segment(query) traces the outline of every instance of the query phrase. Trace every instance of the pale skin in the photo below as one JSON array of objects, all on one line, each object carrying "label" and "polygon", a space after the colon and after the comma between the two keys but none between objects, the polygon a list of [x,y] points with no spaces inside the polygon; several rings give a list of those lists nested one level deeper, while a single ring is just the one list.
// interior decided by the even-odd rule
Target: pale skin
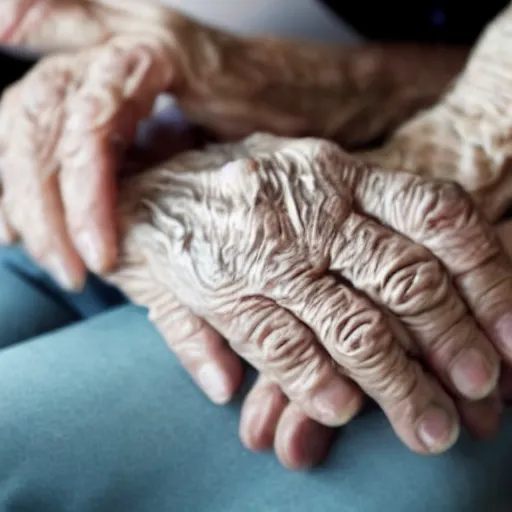
[{"label": "pale skin", "polygon": [[[84,260],[92,270],[105,271],[116,258],[115,232],[104,228],[112,224],[106,220],[115,217],[115,204],[111,182],[118,165],[119,141],[128,145],[132,139],[135,122],[147,114],[156,94],[169,90],[176,94],[190,119],[203,125],[222,137],[236,137],[259,128],[288,135],[298,135],[310,129],[314,134],[337,139],[347,146],[362,144],[384,134],[417,109],[433,102],[454,72],[453,67],[448,73],[441,70],[436,76],[440,77],[434,91],[419,93],[420,88],[396,79],[401,73],[393,75],[386,97],[369,77],[377,76],[376,70],[381,71],[377,57],[382,50],[374,51],[363,70],[354,68],[347,54],[342,58],[343,53],[338,50],[286,43],[238,40],[195,25],[174,15],[170,16],[160,9],[146,7],[147,18],[138,13],[137,22],[127,23],[125,13],[114,12],[114,19],[122,18],[123,30],[129,29],[130,34],[119,34],[104,15],[99,23],[97,13],[101,13],[105,2],[87,3],[87,10],[67,1],[68,9],[57,8],[46,12],[31,11],[32,20],[38,20],[24,34],[22,22],[18,27],[8,26],[4,32],[4,38],[16,44],[27,43],[36,48],[43,46],[47,49],[68,47],[70,32],[55,30],[54,20],[58,18],[62,27],[73,27],[73,21],[88,30],[82,30],[86,44],[102,43],[78,54],[50,57],[36,68],[19,86],[15,86],[5,97],[1,125],[3,129],[4,159],[2,163],[2,175],[5,191],[4,209],[6,214],[5,235],[20,235],[30,251],[71,287],[79,285],[85,269]],[[471,220],[473,225],[464,224],[464,228],[476,229],[469,240],[461,235],[461,223],[455,222],[457,229],[448,236],[443,230],[433,238],[415,240],[410,226],[394,224],[383,212],[367,211],[381,222],[362,230],[364,236],[380,240],[385,223],[393,229],[389,234],[389,250],[408,253],[402,234],[418,243],[410,250],[411,264],[418,272],[417,276],[423,275],[419,263],[426,263],[428,279],[425,285],[427,293],[430,285],[437,280],[437,289],[443,289],[441,305],[428,314],[444,319],[442,312],[454,307],[462,316],[456,319],[457,326],[450,324],[455,317],[446,314],[444,329],[451,334],[444,336],[443,350],[432,350],[442,333],[431,332],[428,325],[416,320],[420,313],[398,302],[377,285],[380,273],[394,275],[393,265],[386,269],[377,264],[375,275],[367,275],[349,263],[351,252],[349,247],[338,245],[337,256],[345,251],[346,259],[333,268],[321,266],[337,261],[332,254],[320,254],[321,263],[312,266],[317,283],[323,280],[315,273],[329,269],[337,272],[369,298],[361,300],[378,320],[376,326],[383,329],[393,348],[390,353],[404,354],[405,362],[412,345],[421,347],[429,364],[439,373],[443,382],[451,385],[454,393],[472,400],[489,396],[488,403],[483,404],[487,410],[497,408],[493,393],[497,376],[498,350],[505,359],[510,359],[506,335],[501,334],[499,318],[507,318],[506,314],[511,308],[508,302],[510,275],[506,258],[492,236],[479,244],[474,242],[479,233],[486,233],[488,238],[490,231],[484,221],[474,211],[464,195],[452,189],[442,188],[442,201],[448,201],[464,222]],[[218,402],[226,401],[236,388],[241,374],[240,363],[215,332],[190,312],[202,313],[227,339],[245,341],[233,345],[251,362],[262,369],[264,374],[247,400],[248,405],[244,410],[241,433],[245,443],[254,448],[268,443],[268,439],[275,437],[276,451],[285,464],[294,467],[301,456],[288,456],[294,439],[290,432],[322,428],[313,424],[309,418],[314,418],[326,424],[337,425],[344,423],[357,412],[362,401],[362,395],[349,379],[335,375],[327,367],[326,351],[332,350],[332,333],[314,324],[322,321],[321,315],[305,320],[297,312],[288,318],[286,325],[297,325],[293,332],[304,333],[302,338],[308,339],[314,367],[321,369],[307,387],[292,379],[293,387],[286,379],[286,372],[270,371],[270,365],[254,349],[253,339],[248,334],[240,339],[236,319],[232,319],[225,325],[213,318],[220,313],[216,310],[200,311],[199,302],[192,304],[188,298],[179,295],[178,284],[172,292],[187,309],[177,305],[176,310],[170,309],[171,299],[164,300],[164,312],[190,319],[190,326],[199,325],[194,339],[182,337],[188,341],[173,347],[196,380],[201,384],[201,376],[211,374],[211,362],[217,365],[217,375],[223,375],[223,389],[210,390],[211,397]],[[410,447],[418,451],[443,451],[455,440],[458,421],[454,403],[450,397],[430,383],[419,395],[412,397],[397,390],[394,402],[378,385],[385,377],[386,371],[377,369],[371,377],[360,374],[360,367],[352,359],[349,363],[343,358],[337,361],[347,375],[351,377],[383,406],[398,433]],[[475,347],[484,354],[488,375],[475,388],[469,389],[449,373],[458,354]],[[419,432],[420,419],[433,402],[439,403],[452,421],[450,433],[443,432],[428,449]],[[287,110],[287,103],[262,93],[268,90],[268,84],[259,81],[270,75],[276,81],[276,73],[286,92],[286,84],[297,83],[297,76],[306,81],[304,100],[294,102],[292,110]],[[334,396],[342,403],[330,403],[327,410],[335,413],[336,418],[327,419],[313,407],[315,393],[322,389],[319,383],[329,382],[338,389]],[[249,416],[259,416],[253,412],[257,401],[262,404],[260,418],[266,414],[265,442],[251,441]],[[382,315],[375,307],[375,303],[391,311],[413,332],[410,341],[402,332],[398,334],[381,319]],[[335,96],[322,113],[318,106],[318,97],[330,90],[339,90],[348,77],[356,77],[357,87],[347,87],[345,95]],[[237,75],[237,67],[217,68],[215,58],[213,68],[206,59],[216,55],[215,50],[225,59],[217,62],[231,63],[229,49],[236,64],[236,58],[252,56],[251,67],[242,67]],[[369,113],[357,111],[347,114],[342,108],[349,98],[360,98],[359,105],[369,98],[373,98],[372,111],[381,115],[369,118]],[[312,74],[320,83],[312,97],[306,94],[312,87],[301,72],[306,65],[310,68],[315,61],[325,74]],[[222,177],[222,165],[233,160],[235,166],[247,161],[221,151],[224,155],[206,167],[215,175]],[[166,326],[156,304],[154,296],[145,301],[132,292],[132,297],[153,310],[153,318],[165,336]],[[343,182],[333,186],[339,192],[347,186],[343,179],[343,169],[350,168],[352,160],[345,154],[335,152],[340,174],[334,179]],[[413,90],[413,101],[405,102],[402,109],[393,108],[391,117],[378,105],[389,104],[390,98],[410,98],[404,90]],[[472,246],[478,246],[482,253],[473,250],[474,262],[460,261],[452,254],[446,254],[446,247],[457,247],[466,257]],[[317,157],[330,152],[320,142],[320,149],[304,169],[307,180],[318,178],[313,168]],[[403,191],[402,208],[406,209],[407,189],[396,174],[387,190],[395,189],[399,196]],[[334,220],[337,236],[341,237],[344,229],[350,232],[351,226],[344,214],[338,213]],[[454,279],[461,273],[465,277],[458,280],[458,291],[445,284],[448,279],[440,269],[439,262],[443,263]],[[279,55],[281,50],[284,61],[288,66],[270,68],[266,54]],[[359,179],[366,173],[370,176],[380,175],[378,171],[357,161]],[[436,203],[433,185],[427,181],[417,188]],[[485,305],[480,303],[478,298],[490,290],[492,311],[485,311]],[[271,141],[267,151],[272,155],[281,155],[279,148],[282,142]],[[246,204],[241,213],[237,210],[233,217],[243,222],[251,208]],[[130,260],[125,260],[119,275],[131,268],[141,269]],[[272,171],[284,175],[282,184],[294,178],[278,166]],[[463,417],[470,415],[475,406],[459,405]],[[400,390],[408,389],[413,381],[398,379]],[[259,89],[248,89],[248,82],[241,79],[249,74],[251,79],[250,84],[259,84]],[[200,181],[194,183],[206,198],[209,192]],[[300,287],[296,294],[291,296],[300,312]],[[312,143],[302,141],[295,151],[299,154]],[[259,263],[264,268],[272,268],[276,263],[267,259]],[[20,197],[36,206],[22,210]],[[365,159],[378,162],[378,153],[364,154]],[[304,232],[304,239],[319,238],[319,233]],[[375,190],[368,185],[367,193],[373,198],[368,204],[375,202]],[[421,142],[420,137],[410,139],[408,148]],[[121,287],[131,288],[130,278],[119,283]],[[172,290],[161,291],[159,306],[162,297],[169,296]],[[281,392],[282,388],[292,400],[289,405]],[[86,168],[89,180],[78,179]],[[241,294],[244,298],[251,287],[246,284]],[[124,249],[123,256],[130,253],[126,248],[127,235],[122,245]],[[2,6],[20,7],[20,2],[7,3]],[[40,218],[48,220],[44,226],[36,227]],[[327,251],[328,242],[321,238],[323,251]],[[159,29],[157,12],[165,21]],[[326,302],[337,295],[325,293]],[[204,371],[205,360],[210,363],[209,372]],[[429,175],[428,166],[422,166],[423,174]],[[9,144],[16,138],[25,144]],[[427,255],[425,247],[440,259]],[[311,255],[307,249],[305,259],[310,263]],[[266,296],[267,300],[271,299],[279,306],[277,298]],[[50,2],[40,2],[37,6],[49,6]],[[135,9],[138,2],[125,3]],[[411,375],[410,371],[399,372],[401,376]],[[468,305],[474,314],[472,318],[467,312]],[[307,327],[297,324],[297,320],[303,320]],[[355,200],[349,193],[347,204]],[[405,407],[407,414],[400,414],[401,407]],[[183,49],[177,58],[180,41]],[[47,251],[48,247],[57,248],[56,252]],[[62,25],[62,19],[70,20],[67,25]],[[83,222],[92,222],[93,226],[84,226]],[[272,407],[267,406],[269,400],[275,402]],[[321,443],[317,443],[317,450],[322,451]],[[91,131],[91,120],[97,129]],[[396,167],[387,165],[386,168],[399,169],[400,165]],[[133,223],[133,231],[137,231],[137,223]],[[420,377],[420,382],[426,382],[426,377]],[[260,280],[256,285],[265,288]],[[493,172],[499,173],[500,168],[496,167]],[[460,332],[473,334],[466,337]],[[174,36],[169,43],[169,33]],[[287,314],[282,309],[281,318]],[[20,174],[21,161],[24,171]],[[146,186],[152,188],[149,179]],[[143,194],[135,199],[143,200]],[[40,27],[40,36],[35,28]],[[246,63],[247,57],[239,60]],[[91,215],[91,204],[95,205]],[[359,227],[357,221],[352,228]],[[370,347],[372,337],[369,330]],[[234,88],[226,89],[226,84]],[[230,194],[238,194],[230,189]],[[186,354],[196,354],[195,358]],[[163,265],[162,272],[168,267]]]}]

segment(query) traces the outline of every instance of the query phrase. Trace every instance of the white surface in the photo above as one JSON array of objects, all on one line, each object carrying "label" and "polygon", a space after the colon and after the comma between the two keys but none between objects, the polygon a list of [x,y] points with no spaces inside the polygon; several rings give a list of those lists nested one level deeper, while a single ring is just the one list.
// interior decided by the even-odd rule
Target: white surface
[{"label": "white surface", "polygon": [[[176,9],[209,24],[242,34],[260,35],[264,34],[285,37],[289,37],[344,44],[356,42],[360,39],[354,30],[337,18],[322,4],[316,0],[140,0],[141,2],[148,1],[155,1]],[[1,48],[8,53],[30,56],[34,55],[30,52],[12,48]]]},{"label": "white surface", "polygon": [[332,14],[325,6],[316,0],[159,0],[160,2],[189,14],[208,23],[240,33],[253,34],[268,34],[281,36],[314,39],[329,42],[352,42],[357,41],[356,33]]}]

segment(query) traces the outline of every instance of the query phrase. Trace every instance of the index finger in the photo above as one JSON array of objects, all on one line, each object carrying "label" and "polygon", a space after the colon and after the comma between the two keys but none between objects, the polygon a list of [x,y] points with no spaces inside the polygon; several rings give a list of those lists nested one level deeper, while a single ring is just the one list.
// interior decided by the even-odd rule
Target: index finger
[{"label": "index finger", "polygon": [[90,53],[87,72],[74,93],[69,96],[67,103],[67,117],[59,148],[59,154],[61,165],[60,184],[68,229],[76,247],[90,270],[102,273],[116,263],[117,229],[115,221],[116,188],[115,177],[119,163],[119,143],[128,146],[134,139],[138,120],[144,118],[149,112],[158,94],[165,89],[172,79],[172,67],[166,58],[164,50],[158,45],[140,38],[119,37],[104,45],[99,51]]}]

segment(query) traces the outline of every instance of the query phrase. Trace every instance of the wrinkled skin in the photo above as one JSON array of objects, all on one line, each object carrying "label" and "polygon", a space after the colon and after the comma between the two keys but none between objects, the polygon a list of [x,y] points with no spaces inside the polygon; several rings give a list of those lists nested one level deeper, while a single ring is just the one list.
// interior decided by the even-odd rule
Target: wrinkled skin
[{"label": "wrinkled skin", "polygon": [[[241,62],[247,61],[247,55],[242,54],[245,49],[251,56],[255,51],[259,58],[250,61],[251,65],[250,70],[243,67],[241,69],[246,75],[249,70],[255,72],[260,81],[255,81],[254,76],[250,74],[252,81],[249,85],[242,81],[242,85],[230,91],[231,95],[224,95],[226,83],[230,83],[231,78],[233,85],[239,83],[243,76],[237,76],[235,66],[234,73],[230,67],[222,68],[218,74],[210,74],[206,77],[198,75],[194,76],[193,84],[202,85],[202,90],[200,95],[195,90],[191,96],[187,90],[190,85],[184,86],[183,81],[178,80],[172,81],[170,86],[161,90],[168,90],[174,93],[181,102],[191,119],[195,119],[211,129],[218,134],[225,137],[236,137],[258,128],[270,129],[275,132],[293,135],[308,131],[340,140],[348,146],[361,144],[371,141],[371,139],[382,135],[392,128],[402,119],[421,106],[429,104],[435,99],[454,72],[453,64],[447,65],[445,70],[438,68],[438,73],[426,72],[430,80],[425,80],[425,74],[412,73],[413,81],[404,80],[403,63],[408,62],[407,75],[411,74],[410,58],[411,54],[403,53],[403,50],[391,52],[387,49],[387,53],[380,49],[373,48],[356,51],[352,49],[348,52],[317,47],[284,44],[279,42],[251,41],[252,44],[243,45],[239,40],[225,36],[219,37],[219,41],[231,43],[224,46],[216,42],[209,48],[223,48],[224,52],[228,50],[235,52],[241,50],[233,59],[239,58]],[[141,19],[144,24],[149,19],[153,28],[157,20],[157,10],[163,19],[168,17],[168,11],[146,5],[143,12],[140,2],[124,2],[122,12],[116,4],[108,5],[109,9],[105,9],[106,2],[82,2],[78,5],[70,2],[53,2],[57,7],[67,5],[67,9],[58,8],[53,10],[50,2],[39,2],[28,19],[33,19],[33,26],[20,24],[19,27],[25,27],[25,30],[13,30],[10,26],[3,34],[4,40],[10,39],[12,43],[26,43],[37,49],[41,49],[41,42],[47,41],[47,49],[52,49],[56,47],[69,48],[72,40],[77,41],[77,46],[94,42],[108,41],[108,43],[101,47],[104,51],[103,64],[112,65],[113,60],[120,69],[119,76],[112,80],[111,89],[115,93],[110,96],[114,97],[127,81],[126,77],[130,73],[122,70],[124,64],[129,69],[129,61],[138,61],[140,65],[134,67],[139,70],[149,63],[158,63],[154,67],[149,64],[146,74],[139,78],[140,93],[136,98],[129,95],[117,94],[117,103],[113,101],[112,117],[104,125],[100,123],[100,129],[91,134],[87,133],[84,139],[91,139],[91,147],[101,148],[94,155],[94,157],[100,156],[99,161],[104,162],[103,169],[109,169],[111,174],[98,172],[97,179],[91,182],[101,182],[105,174],[109,179],[115,166],[119,142],[129,143],[135,122],[147,111],[147,105],[152,102],[150,98],[155,95],[155,90],[144,84],[151,82],[150,77],[159,74],[152,69],[159,68],[159,72],[165,75],[166,68],[165,63],[161,68],[158,56],[162,47],[158,44],[154,45],[155,40],[160,38],[154,38],[154,33],[150,38],[141,27]],[[281,439],[282,443],[277,443],[277,450],[282,460],[290,466],[296,465],[284,456],[286,441],[293,437],[289,432],[298,431],[316,431],[312,423],[295,405],[289,405],[286,409],[280,424],[289,427],[291,422],[295,427],[286,429],[276,427],[272,428],[272,417],[268,424],[267,431],[276,431],[276,439]],[[76,207],[76,211],[88,212],[97,195],[101,195],[101,190],[109,190],[109,187],[92,186],[90,191],[84,190],[84,182],[76,177],[82,173],[76,172],[74,182],[80,184],[79,195],[75,184],[74,197],[70,192],[67,204],[82,203],[81,208]],[[77,63],[82,62],[80,71],[75,73],[73,69],[74,64],[65,70],[63,81],[70,80],[72,85],[74,80],[81,88],[84,74],[94,74],[89,71],[91,62],[102,61],[98,57],[100,53],[100,48],[94,50],[94,57],[90,56],[82,60],[76,59]],[[79,259],[75,255],[71,270],[67,269],[62,270],[62,259],[53,264],[54,271],[64,276],[63,282],[75,287],[79,281],[78,275],[83,271]],[[28,164],[25,168],[36,169],[42,154],[44,159],[49,155],[54,156],[55,147],[47,147],[36,152],[31,148],[24,148],[23,154],[27,156]],[[276,398],[280,392],[278,387],[262,378],[256,386],[256,391],[260,392],[259,396],[266,393],[267,398],[271,396],[275,402],[281,404],[286,402],[281,399]],[[109,266],[104,262],[114,259],[114,252],[101,253],[97,256],[85,259],[93,260],[88,264],[92,269]],[[117,26],[123,26],[123,30],[129,29],[129,32],[137,34],[137,40],[130,53],[130,46],[135,38],[121,38],[111,39],[113,34],[120,33],[110,21],[118,19]],[[292,116],[287,109],[288,102],[282,100],[291,96],[290,92],[290,85],[304,83],[304,90],[300,89],[298,94],[294,98],[305,99],[290,105]],[[82,169],[84,163],[68,165],[72,160],[69,155],[53,164],[54,169],[66,164],[66,169]],[[269,94],[269,85],[275,85],[276,81],[283,86],[284,93],[282,97],[276,98]],[[36,125],[40,117],[40,110],[23,112],[13,110],[11,118],[17,118],[22,114],[30,113],[32,123],[36,120]],[[92,104],[98,101],[98,91],[95,96],[91,91],[92,87],[84,87],[83,96],[90,96],[84,99],[83,104],[88,101]],[[132,120],[119,119],[118,113],[128,111],[127,105],[133,106],[134,113]],[[79,20],[80,27],[87,27],[87,31],[82,29],[83,41],[76,37],[77,31],[73,29],[73,22],[68,21]],[[44,175],[41,179],[35,181],[43,182],[44,186],[36,190],[35,196],[45,195],[48,175]],[[35,201],[39,203],[45,214],[54,204],[50,193],[50,200],[42,201]],[[258,96],[262,103],[254,102],[254,89],[249,88],[255,83],[259,84],[262,95]],[[275,61],[283,65],[273,69],[269,69],[269,64],[265,57],[268,53],[272,55]],[[318,73],[312,73],[305,76],[300,70],[311,69],[315,61],[317,66],[322,66]],[[105,203],[107,212],[113,209],[114,201],[113,195],[106,195]],[[87,214],[82,213],[81,218],[79,213],[67,212],[67,219],[75,217],[79,220],[89,220]],[[90,109],[85,115],[78,113],[77,119],[82,116],[82,125],[91,120],[89,116],[95,114]],[[48,239],[46,247],[53,244],[53,234],[55,230],[55,224],[53,230],[47,229],[45,234]],[[208,40],[208,35],[217,34],[217,32],[205,29],[204,32],[198,31],[201,35],[202,41]],[[22,3],[5,1],[0,8],[19,7]],[[52,23],[57,19],[61,20],[68,20],[67,24],[60,24],[65,30],[55,30],[56,25]],[[98,238],[105,237],[105,247],[114,246],[113,238],[100,234]],[[219,401],[224,401],[228,393],[234,386],[232,382],[224,388],[224,393]],[[27,223],[27,232],[33,232],[38,218],[34,215],[32,224]],[[26,93],[29,99],[26,103],[30,105],[31,101],[30,97],[35,89],[33,82],[31,87],[26,89]],[[353,111],[348,112],[343,108],[349,99],[352,105],[358,106]],[[221,84],[218,89],[209,90],[206,96],[204,86],[214,85]],[[136,23],[128,15],[131,9],[137,9]],[[324,112],[320,108],[319,97],[327,98]],[[12,226],[6,223],[5,230],[6,237],[12,235]],[[20,191],[34,190],[26,180],[25,187],[18,187]],[[138,45],[140,41],[139,33],[144,33],[143,52]],[[45,73],[41,73],[41,77],[53,74],[49,64]],[[198,53],[197,62],[204,64],[204,54]],[[229,355],[228,351],[224,351],[226,358],[233,365],[237,365]],[[169,32],[171,17],[165,21],[165,31]],[[92,231],[94,240],[94,229],[87,230],[80,225],[76,232],[87,231]],[[207,107],[212,105],[218,109],[209,115]],[[89,248],[93,245],[102,245],[89,242],[92,236],[88,235],[89,240],[84,245]],[[437,59],[437,63],[450,61],[443,52],[443,59]],[[72,182],[71,178],[65,178],[64,173],[57,179],[64,181]],[[92,216],[101,224],[100,219],[107,219],[105,215]],[[208,336],[219,340],[218,336],[208,329]],[[253,397],[259,395],[255,391],[248,399],[248,403],[254,402]],[[280,51],[283,56],[282,62],[274,58]],[[419,62],[428,69],[424,58],[413,61]],[[383,67],[382,62],[396,63],[388,67]],[[316,450],[320,452],[325,448],[317,443]],[[312,84],[308,83],[308,77],[313,77],[316,83]],[[313,89],[313,94],[307,95],[313,85],[320,89]],[[20,105],[17,99],[6,104]],[[431,84],[432,89],[426,91],[425,83]],[[458,52],[452,62],[457,62],[458,56],[464,53]],[[57,232],[66,232],[62,224]],[[347,78],[354,78],[353,82],[348,80],[348,86],[342,87],[342,85],[347,84]],[[64,240],[61,246],[73,245]],[[39,254],[47,255],[47,251],[40,249]],[[225,57],[227,62],[232,62],[226,57],[227,53],[219,52]],[[95,81],[92,78],[84,81],[90,84]],[[382,105],[393,106],[387,110],[382,108]],[[394,59],[389,59],[389,55],[401,56]],[[329,90],[336,91],[335,96],[329,94]],[[74,245],[80,247],[82,243],[74,241]],[[75,93],[75,87],[70,87],[71,94]],[[389,85],[383,86],[387,78],[389,78]],[[362,59],[361,51],[369,58]],[[57,132],[65,130],[58,127],[54,128]],[[324,72],[327,78],[325,81],[321,80]],[[33,133],[37,133],[37,126],[33,126]],[[174,62],[176,71],[181,67]],[[201,70],[206,68],[210,71],[209,67],[198,66]],[[371,106],[367,112],[364,108],[365,105]],[[364,66],[355,66],[359,62],[363,62]],[[269,84],[268,76],[275,80]],[[379,80],[379,86],[375,86],[377,76]],[[251,445],[246,436],[245,437],[246,444]],[[274,413],[273,418],[279,417],[278,413]],[[219,81],[211,79],[217,75]],[[432,80],[432,77],[439,77],[439,80]],[[63,114],[59,119],[65,118],[67,114]],[[157,54],[157,58],[153,58],[153,52]],[[88,250],[78,251],[86,254]],[[106,55],[110,51],[110,60]],[[75,153],[76,161],[80,160]],[[34,30],[35,26],[42,30]],[[157,78],[153,84],[159,83]],[[410,94],[402,94],[408,90]],[[0,17],[3,21],[8,18]],[[109,230],[102,229],[101,233]],[[172,21],[176,22],[176,15]],[[102,67],[97,64],[96,69]],[[212,53],[205,52],[206,56]],[[96,78],[100,84],[101,79]],[[78,133],[83,134],[79,128]],[[67,188],[61,186],[63,191]],[[97,23],[99,18],[102,23]],[[293,123],[288,121],[293,118]],[[90,52],[84,52],[85,56]],[[59,85],[59,79],[55,82]],[[249,91],[249,97],[245,94]],[[11,126],[7,129],[11,132]],[[84,154],[87,152],[81,148]],[[64,239],[67,235],[61,235]],[[67,261],[73,261],[72,257]],[[84,143],[81,139],[79,144]],[[50,262],[47,266],[52,267]],[[191,33],[186,29],[187,34]],[[68,102],[71,104],[71,97]],[[42,23],[45,19],[47,23]],[[416,78],[424,77],[420,80]],[[175,85],[179,83],[179,88]],[[423,84],[419,88],[418,84]],[[45,96],[41,94],[41,99]],[[244,414],[245,419],[248,414]],[[68,31],[66,35],[66,26]],[[70,223],[68,219],[68,228]],[[57,76],[61,76],[58,72]]]},{"label": "wrinkled skin", "polygon": [[[98,273],[112,267],[116,262],[115,195],[114,179],[124,148],[132,144],[137,121],[145,117],[159,92],[173,93],[190,122],[200,125],[222,139],[238,138],[259,130],[290,136],[308,134],[336,139],[346,147],[359,146],[384,135],[422,107],[432,104],[463,63],[466,49],[444,50],[440,60],[438,48],[406,46],[340,48],[262,38],[242,38],[201,25],[171,10],[143,1],[1,0],[0,5],[0,43],[26,46],[37,51],[80,50],[70,55],[60,55],[46,59],[18,85],[5,94],[0,121],[0,134],[4,145],[2,161],[7,221],[2,230],[5,240],[19,233],[33,256],[51,271],[66,288],[79,289],[85,276],[85,266]],[[38,203],[34,215],[26,216],[22,204]],[[80,178],[87,172],[87,182]]]},{"label": "wrinkled skin", "polygon": [[220,31],[193,21],[174,11],[151,2],[98,0],[3,0],[0,10],[0,20],[11,20],[4,29],[0,28],[0,41],[41,51],[80,49],[107,42],[117,35],[143,35],[167,46],[172,80],[166,85],[177,98],[190,120],[208,127],[219,135],[239,138],[260,129],[289,136],[307,134],[335,139],[347,148],[367,143],[388,133],[418,110],[433,103],[462,66],[468,49],[409,45],[369,45],[347,48],[269,38],[247,38]]},{"label": "wrinkled skin", "polygon": [[[291,469],[300,469],[318,463],[326,454],[333,432],[312,420],[294,403],[290,403],[277,384],[262,375],[245,401],[240,426],[240,436],[245,446],[253,450],[265,450],[274,447],[277,454],[283,464]],[[230,358],[225,343],[203,324],[204,328],[199,336],[180,337],[176,341],[176,325],[182,325],[182,315],[184,310],[177,308],[176,313],[168,317],[165,326],[160,326],[161,330],[192,375],[199,376],[201,367],[206,362],[216,361],[225,371],[224,376],[229,375],[233,391],[239,382],[241,374],[237,361]],[[183,124],[171,124],[176,117],[174,111],[164,112],[152,120],[148,124],[153,128],[145,139],[149,144],[139,153],[140,161],[134,168],[144,169],[148,167],[148,162],[163,159],[174,151],[170,147],[177,141],[181,141],[183,150],[195,147],[194,139],[183,137]],[[478,437],[488,437],[495,434],[499,425],[502,405],[497,393],[493,393],[489,398],[477,402],[459,401],[457,404],[465,426]],[[221,388],[225,391],[228,387],[224,378],[216,378],[215,383],[222,383]],[[216,387],[207,382],[202,388],[210,391]],[[507,390],[505,381],[502,385],[502,392]],[[143,303],[149,303],[147,298]],[[504,237],[505,233],[499,233]]]},{"label": "wrinkled skin", "polygon": [[[276,383],[308,416],[326,425],[343,425],[360,409],[361,399],[351,380],[381,405],[403,442],[418,452],[443,452],[457,438],[457,414],[454,404],[438,384],[411,357],[421,356],[455,393],[472,400],[487,397],[496,386],[498,360],[484,330],[510,361],[511,352],[499,329],[509,320],[511,273],[495,237],[465,194],[453,185],[422,180],[408,174],[379,171],[354,160],[335,145],[318,139],[284,139],[261,133],[238,144],[212,145],[202,151],[183,153],[166,164],[122,182],[120,204],[122,241],[121,267],[109,278],[135,301],[150,308],[150,316],[189,369],[197,362],[181,353],[197,355],[201,350],[190,350],[191,340],[204,338],[205,321],[229,341],[231,348]],[[209,362],[215,359],[215,343],[209,343]],[[478,327],[466,304],[470,307],[484,332]]]},{"label": "wrinkled skin", "polygon": [[512,146],[512,78],[510,71],[512,64],[512,53],[510,49],[512,38],[512,6],[509,6],[487,27],[471,54],[466,66],[456,80],[454,85],[435,106],[415,116],[399,128],[383,147],[360,157],[390,169],[399,168],[422,175],[455,181],[469,191],[489,220],[496,221],[512,204],[512,172],[511,168]]}]

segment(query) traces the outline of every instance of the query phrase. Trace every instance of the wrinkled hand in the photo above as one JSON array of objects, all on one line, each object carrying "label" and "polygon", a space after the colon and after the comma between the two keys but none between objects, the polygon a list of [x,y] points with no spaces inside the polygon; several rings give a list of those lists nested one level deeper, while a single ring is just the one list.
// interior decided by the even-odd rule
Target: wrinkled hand
[{"label": "wrinkled hand", "polygon": [[80,49],[103,43],[117,35],[145,35],[167,42],[172,51],[171,61],[181,79],[172,88],[190,120],[208,127],[221,137],[241,137],[259,130],[290,136],[311,135],[335,139],[346,148],[363,145],[382,137],[418,110],[433,104],[464,63],[468,48],[447,46],[370,44],[350,48],[266,37],[243,37],[203,25],[155,2],[102,0],[3,0],[0,4],[0,24],[0,43],[24,46],[37,51]]},{"label": "wrinkled hand", "polygon": [[3,100],[0,122],[0,169],[3,188],[2,204],[4,241],[9,241],[18,234],[33,257],[57,277],[62,285],[68,288],[79,288],[85,276],[83,261],[95,272],[103,272],[115,263],[117,246],[115,214],[116,200],[116,171],[120,163],[123,148],[135,138],[137,122],[149,114],[156,97],[168,84],[172,76],[165,49],[153,39],[122,37],[110,41],[108,45],[75,55],[57,55],[44,60],[22,81],[7,91]]},{"label": "wrinkled hand", "polygon": [[465,67],[451,89],[435,106],[417,115],[400,127],[381,149],[360,155],[362,159],[392,169],[399,168],[425,176],[454,181],[463,186],[473,197],[488,219],[495,221],[512,205],[512,78],[510,71],[512,64],[512,3],[483,31]]},{"label": "wrinkled hand", "polygon": [[[115,177],[126,148],[132,144],[137,122],[147,116],[157,95],[164,92],[173,94],[191,122],[207,128],[220,138],[237,138],[259,129],[284,135],[313,134],[338,139],[345,147],[363,144],[386,133],[418,109],[433,102],[460,64],[466,50],[443,51],[443,60],[436,49],[412,47],[365,47],[348,49],[262,38],[243,38],[206,27],[167,8],[137,0],[114,2],[110,0],[1,0],[0,5],[0,43],[22,45],[38,51],[75,51],[48,56],[3,96],[0,117],[0,167],[5,199],[0,208],[0,241],[10,241],[19,235],[32,255],[68,288],[81,288],[86,268],[99,273],[113,266],[116,260]],[[421,65],[410,67],[412,54]]]},{"label": "wrinkled hand", "polygon": [[[319,463],[328,452],[334,431],[309,418],[295,403],[289,401],[276,383],[261,375],[244,401],[240,426],[240,438],[246,447],[255,451],[269,450],[273,448],[282,464],[291,469],[303,469]],[[240,363],[226,347],[225,342],[210,328],[203,324],[201,335],[182,341],[183,349],[180,353],[182,360],[188,363],[191,374],[197,377],[205,372],[197,371],[205,364],[215,361],[206,374],[220,376],[211,382],[200,380],[203,389],[215,402],[224,402],[237,390],[242,374]],[[201,141],[173,108],[165,111],[145,122],[141,133],[145,136],[139,137],[137,151],[129,151],[134,172],[139,172],[168,159],[180,151],[196,148]],[[499,394],[495,393],[488,398],[475,402],[459,400],[457,405],[464,426],[479,438],[486,438],[495,434],[499,428],[502,406]],[[500,238],[506,241],[505,234],[500,231]],[[507,383],[502,383],[502,393]]]},{"label": "wrinkled hand", "polygon": [[[277,385],[260,376],[247,397],[243,407],[240,425],[240,436],[245,446],[254,451],[266,451],[273,448],[282,464],[288,468],[297,470],[311,467],[321,462],[327,454],[333,437],[333,430],[323,426],[308,417],[294,404],[290,404]],[[493,437],[499,429],[499,420],[503,407],[496,395],[492,397],[478,402],[467,402],[459,409],[465,424],[474,435],[481,438]],[[508,255],[512,258],[512,220],[497,225],[497,233]],[[506,400],[512,400],[512,373],[506,372],[502,376],[501,393]]]},{"label": "wrinkled hand", "polygon": [[[150,308],[152,319],[197,381],[212,376],[212,365],[231,352],[217,340],[211,343],[198,342],[197,350],[188,350],[186,345],[205,338],[205,321],[230,341],[231,347],[283,390],[307,415],[327,425],[342,425],[360,409],[361,396],[353,382],[382,406],[400,437],[415,451],[443,452],[457,437],[458,421],[454,403],[432,377],[414,360],[419,354],[444,383],[460,396],[474,400],[490,395],[497,384],[499,360],[489,338],[509,361],[512,353],[507,335],[512,307],[510,266],[489,226],[482,220],[465,194],[450,184],[425,181],[408,174],[379,171],[350,158],[333,144],[312,139],[292,140],[258,134],[240,144],[211,146],[208,150],[182,154],[164,166],[124,182],[121,194],[122,266],[109,278],[137,302]],[[204,360],[204,350],[209,350],[209,367],[193,365]]]}]

